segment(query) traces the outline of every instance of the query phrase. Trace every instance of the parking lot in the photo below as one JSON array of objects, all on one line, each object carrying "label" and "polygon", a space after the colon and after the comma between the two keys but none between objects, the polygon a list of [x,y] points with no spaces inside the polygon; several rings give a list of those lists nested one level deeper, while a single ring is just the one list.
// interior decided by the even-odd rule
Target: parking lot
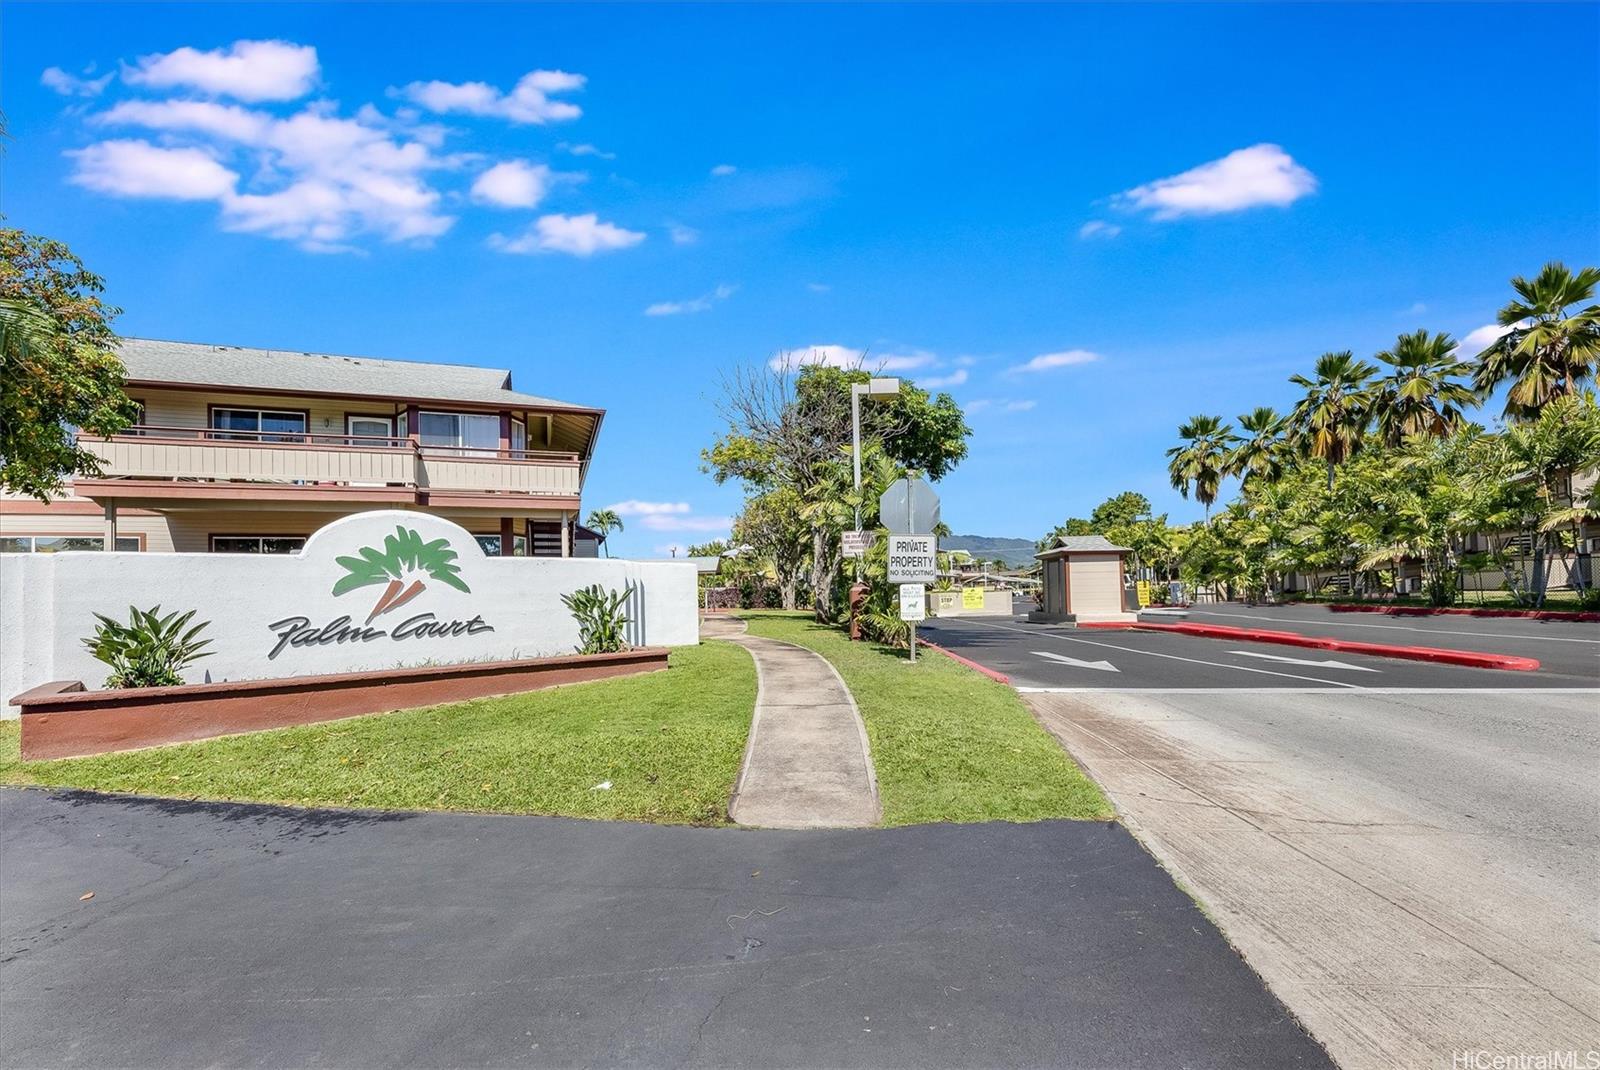
[{"label": "parking lot", "polygon": [[1540,659],[1537,672],[1496,671],[1157,632],[1078,630],[1027,624],[1021,617],[930,621],[925,633],[936,642],[1008,675],[1039,718],[1107,790],[1124,821],[1200,900],[1234,943],[1343,1068],[1450,1064],[1457,1052],[1589,1051],[1600,1034],[1600,781],[1600,627],[1589,624],[1461,617],[1397,618],[1379,614],[1330,614],[1325,608],[1216,606],[1195,611],[1190,620],[1353,639],[1509,653]]}]

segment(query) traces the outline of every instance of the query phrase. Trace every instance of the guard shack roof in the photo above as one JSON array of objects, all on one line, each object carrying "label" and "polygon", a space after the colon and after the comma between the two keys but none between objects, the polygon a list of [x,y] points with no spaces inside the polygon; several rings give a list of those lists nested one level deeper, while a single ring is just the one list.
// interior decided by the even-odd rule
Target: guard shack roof
[{"label": "guard shack roof", "polygon": [[1059,558],[1081,553],[1112,553],[1125,554],[1133,552],[1131,548],[1114,545],[1101,534],[1081,536],[1059,536],[1056,545],[1035,555],[1040,560]]}]

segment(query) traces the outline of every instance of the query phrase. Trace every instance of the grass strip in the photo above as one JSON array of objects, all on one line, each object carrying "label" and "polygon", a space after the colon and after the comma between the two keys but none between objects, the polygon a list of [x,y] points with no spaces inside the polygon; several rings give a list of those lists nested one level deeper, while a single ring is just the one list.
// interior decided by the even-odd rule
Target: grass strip
[{"label": "grass strip", "polygon": [[1108,819],[1113,810],[1097,786],[1033,718],[1015,691],[932,651],[911,666],[904,652],[870,643],[851,643],[839,629],[816,624],[807,613],[745,612],[751,634],[787,641],[816,651],[836,667],[854,695],[867,729],[887,826],[932,822],[1033,821],[1052,818]]},{"label": "grass strip", "polygon": [[507,696],[88,758],[20,762],[18,722],[4,722],[0,732],[0,783],[60,786],[173,797],[389,809],[462,810],[713,825],[726,823],[726,807],[741,761],[755,700],[756,679],[751,656],[733,644],[711,643],[673,650],[668,671]]}]

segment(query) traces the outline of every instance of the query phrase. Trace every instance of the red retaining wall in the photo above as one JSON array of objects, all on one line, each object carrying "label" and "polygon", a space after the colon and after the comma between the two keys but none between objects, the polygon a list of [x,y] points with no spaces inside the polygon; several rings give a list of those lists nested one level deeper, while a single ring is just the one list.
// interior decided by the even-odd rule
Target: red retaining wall
[{"label": "red retaining wall", "polygon": [[1600,622],[1600,611],[1530,610],[1495,608],[1408,606],[1402,605],[1331,603],[1326,607],[1333,612],[1378,612],[1394,616],[1424,616],[1440,614],[1495,618],[1513,618],[1575,622]]},{"label": "red retaining wall", "polygon": [[21,710],[21,757],[30,760],[80,756],[486,697],[667,669],[667,648],[643,648],[619,653],[471,663],[456,665],[141,689],[86,691],[80,681],[60,681],[41,685],[11,699]]}]

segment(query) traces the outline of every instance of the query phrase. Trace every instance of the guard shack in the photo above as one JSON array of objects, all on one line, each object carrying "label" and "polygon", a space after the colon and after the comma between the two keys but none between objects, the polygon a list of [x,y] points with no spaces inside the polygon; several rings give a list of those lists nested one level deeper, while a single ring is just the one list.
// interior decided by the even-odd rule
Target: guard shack
[{"label": "guard shack", "polygon": [[1138,617],[1126,610],[1124,601],[1125,577],[1124,559],[1131,549],[1117,546],[1101,535],[1059,537],[1056,545],[1035,555],[1042,565],[1043,609],[1030,612],[1028,619],[1033,622],[1056,623],[1123,621],[1132,622]]}]

